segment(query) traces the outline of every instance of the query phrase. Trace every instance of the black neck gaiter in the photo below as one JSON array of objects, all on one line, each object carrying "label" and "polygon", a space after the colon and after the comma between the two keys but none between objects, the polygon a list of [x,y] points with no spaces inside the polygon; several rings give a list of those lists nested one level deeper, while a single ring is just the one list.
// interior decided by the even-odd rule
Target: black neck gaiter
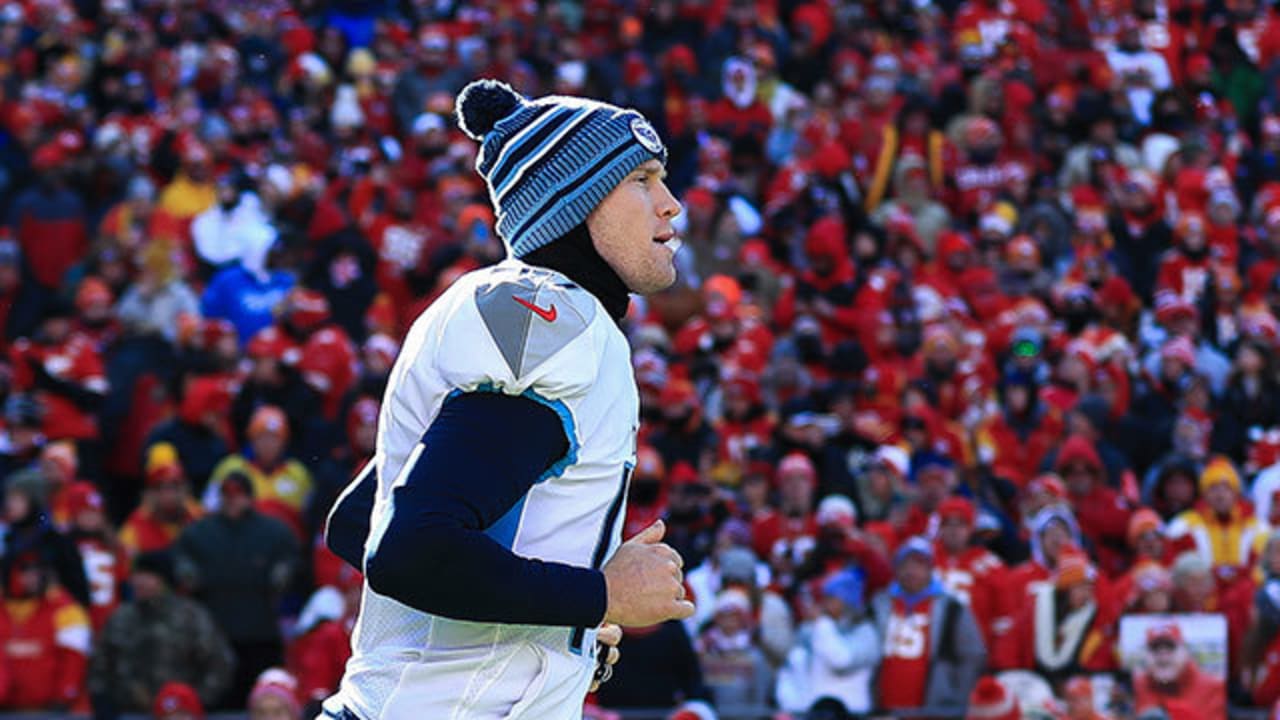
[{"label": "black neck gaiter", "polygon": [[532,251],[520,258],[524,262],[558,271],[580,285],[599,299],[615,322],[620,321],[626,314],[629,303],[629,290],[623,281],[595,248],[584,222],[553,242]]}]

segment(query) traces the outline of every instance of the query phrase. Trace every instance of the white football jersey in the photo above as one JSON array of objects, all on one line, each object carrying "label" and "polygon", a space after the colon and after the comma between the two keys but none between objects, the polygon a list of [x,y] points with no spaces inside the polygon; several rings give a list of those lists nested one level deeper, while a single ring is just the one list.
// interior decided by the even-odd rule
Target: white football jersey
[{"label": "white football jersey", "polygon": [[[446,399],[453,393],[494,392],[525,396],[551,407],[561,418],[570,447],[567,456],[548,470],[514,508],[485,532],[520,556],[587,567],[601,567],[619,545],[628,478],[634,460],[639,403],[626,338],[595,296],[557,272],[512,259],[463,276],[415,321],[392,371],[379,419],[375,460],[378,484],[370,534],[377,537],[389,519],[391,488],[405,481],[422,446],[420,441]],[[353,633],[353,652],[338,694],[325,703],[327,715],[344,706],[363,720],[411,718],[568,720],[579,716],[594,667],[595,629],[464,622],[424,613],[375,592],[365,583],[361,611]],[[494,452],[502,452],[502,438],[494,437]]]}]

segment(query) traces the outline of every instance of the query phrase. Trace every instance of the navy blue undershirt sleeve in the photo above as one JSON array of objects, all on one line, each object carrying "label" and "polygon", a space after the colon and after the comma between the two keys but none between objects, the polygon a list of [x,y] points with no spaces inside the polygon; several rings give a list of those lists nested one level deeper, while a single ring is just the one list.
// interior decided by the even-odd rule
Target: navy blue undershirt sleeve
[{"label": "navy blue undershirt sleeve", "polygon": [[369,535],[370,520],[376,496],[377,480],[375,462],[370,459],[335,502],[326,521],[325,538],[328,549],[351,566],[363,573],[364,569],[363,559],[365,542]]},{"label": "navy blue undershirt sleeve", "polygon": [[598,570],[520,557],[484,533],[518,503],[550,466],[567,454],[569,445],[561,419],[552,409],[530,398],[480,392],[459,395],[447,400],[422,439],[423,449],[403,484],[393,490],[390,520],[380,537],[372,537],[365,565],[369,585],[377,592],[424,612],[467,621],[594,627],[604,619],[607,600],[604,575]]}]

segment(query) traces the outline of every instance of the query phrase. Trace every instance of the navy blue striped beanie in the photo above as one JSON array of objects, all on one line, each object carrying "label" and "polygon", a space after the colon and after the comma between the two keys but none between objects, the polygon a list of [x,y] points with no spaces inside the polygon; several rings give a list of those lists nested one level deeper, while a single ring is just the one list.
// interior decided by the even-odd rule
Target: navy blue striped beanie
[{"label": "navy blue striped beanie", "polygon": [[483,78],[465,86],[456,103],[457,124],[471,138],[482,143],[475,167],[486,183],[496,215],[496,229],[513,257],[520,257],[559,238],[586,220],[590,212],[630,173],[647,160],[656,159],[666,165],[666,148],[650,123],[637,111],[577,97],[549,96],[531,100],[522,97],[507,84]]}]

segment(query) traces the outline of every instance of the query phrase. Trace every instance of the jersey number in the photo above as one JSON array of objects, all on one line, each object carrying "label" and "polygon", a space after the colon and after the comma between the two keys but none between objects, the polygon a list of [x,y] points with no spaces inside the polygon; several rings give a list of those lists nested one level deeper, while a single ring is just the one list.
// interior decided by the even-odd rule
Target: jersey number
[{"label": "jersey number", "polygon": [[922,613],[916,613],[906,617],[902,617],[894,613],[889,622],[887,630],[886,647],[885,656],[914,660],[923,657],[925,649],[925,628],[930,620]]}]

